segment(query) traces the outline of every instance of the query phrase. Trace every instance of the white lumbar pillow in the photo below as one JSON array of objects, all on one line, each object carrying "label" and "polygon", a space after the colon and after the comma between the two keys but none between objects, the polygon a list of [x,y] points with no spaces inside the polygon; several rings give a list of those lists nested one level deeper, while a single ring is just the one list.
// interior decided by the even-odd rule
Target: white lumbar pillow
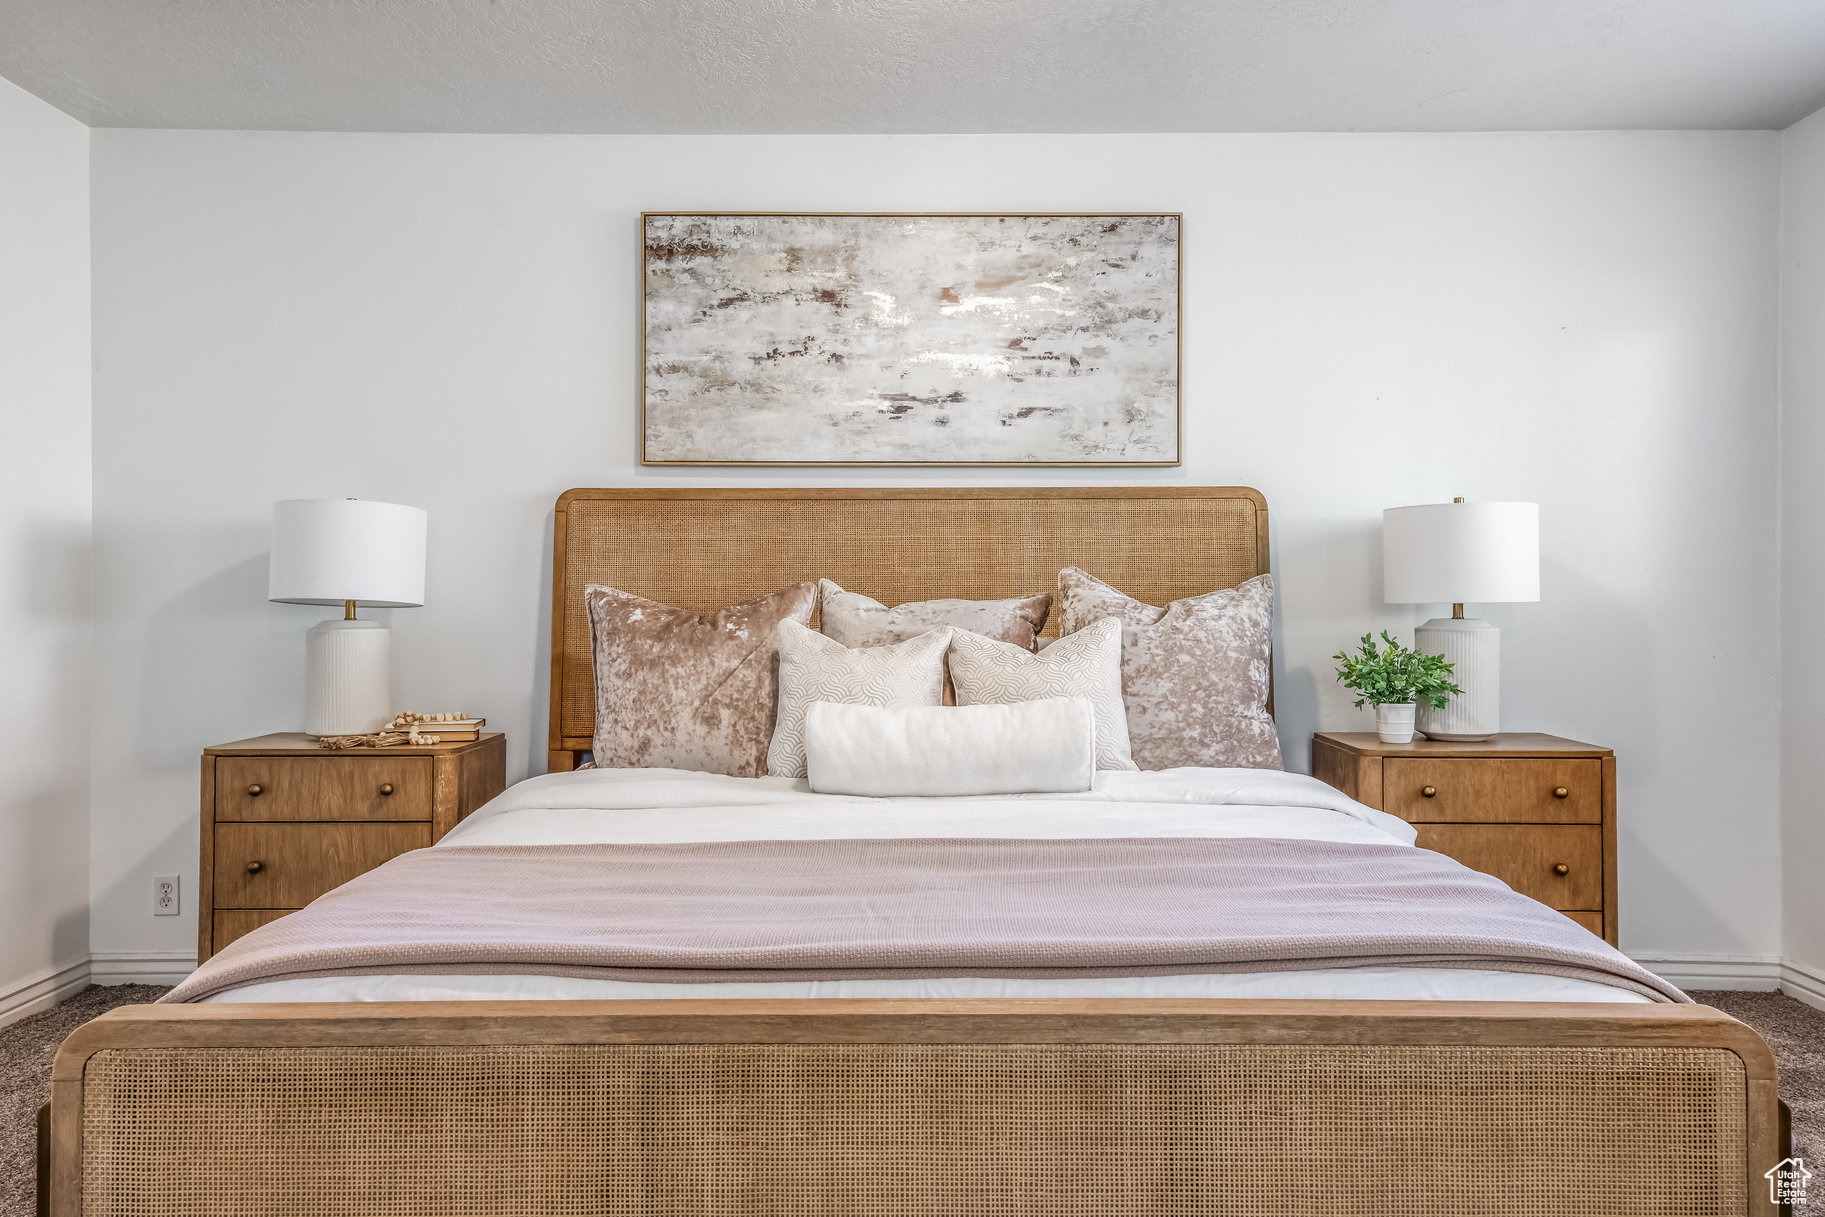
[{"label": "white lumbar pillow", "polygon": [[938,706],[943,700],[944,658],[954,630],[946,626],[891,645],[852,649],[788,618],[778,626],[778,699],[776,720],[767,755],[767,771],[771,776],[806,777],[803,726],[807,709],[815,701],[878,706],[911,705]]},{"label": "white lumbar pillow", "polygon": [[949,656],[949,669],[959,706],[1017,703],[1048,698],[1075,697],[1088,699],[1094,711],[1097,732],[1096,767],[1101,770],[1134,770],[1121,680],[1122,622],[1107,616],[1053,642],[1039,653],[960,630],[953,636]]},{"label": "white lumbar pillow", "polygon": [[810,785],[814,792],[882,797],[939,797],[1084,791],[1090,789],[1095,770],[1096,722],[1090,701],[1075,697],[1037,700],[1005,705],[880,707],[815,701],[804,715],[804,740]]}]

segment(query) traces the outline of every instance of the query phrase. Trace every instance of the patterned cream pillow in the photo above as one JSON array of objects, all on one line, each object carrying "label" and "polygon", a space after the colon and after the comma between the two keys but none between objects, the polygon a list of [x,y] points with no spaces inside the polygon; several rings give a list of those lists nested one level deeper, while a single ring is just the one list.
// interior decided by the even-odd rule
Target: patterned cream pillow
[{"label": "patterned cream pillow", "polygon": [[779,688],[777,719],[766,757],[769,775],[803,778],[807,773],[804,734],[805,714],[814,701],[873,706],[937,706],[941,701],[946,651],[954,632],[946,626],[895,644],[853,649],[812,630],[793,618],[778,624]]},{"label": "patterned cream pillow", "polygon": [[1273,590],[1271,575],[1256,576],[1238,587],[1174,601],[1164,609],[1142,603],[1075,567],[1059,571],[1061,630],[1066,638],[1112,615],[1122,621],[1122,681],[1134,759],[1144,771],[1187,766],[1283,769],[1276,727],[1266,705],[1270,687]]},{"label": "patterned cream pillow", "polygon": [[959,705],[1006,704],[1063,697],[1088,699],[1092,706],[1096,732],[1096,769],[1101,770],[1133,770],[1137,767],[1130,753],[1129,729],[1123,706],[1121,678],[1121,623],[1113,617],[1092,623],[1068,637],[1058,639],[1035,655],[1017,646],[960,631],[952,639],[949,663]]},{"label": "patterned cream pillow", "polygon": [[817,584],[804,582],[706,617],[602,585],[588,585],[584,594],[591,629],[596,703],[593,762],[602,767],[664,767],[742,776],[761,775],[774,726],[776,630],[782,621],[808,622],[816,604]]}]

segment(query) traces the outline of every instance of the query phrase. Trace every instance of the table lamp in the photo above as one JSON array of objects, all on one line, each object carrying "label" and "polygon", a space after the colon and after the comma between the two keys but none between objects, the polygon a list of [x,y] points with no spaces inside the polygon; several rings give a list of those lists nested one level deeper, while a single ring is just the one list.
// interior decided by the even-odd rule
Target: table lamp
[{"label": "table lamp", "polygon": [[1424,653],[1442,653],[1454,666],[1452,679],[1463,689],[1441,711],[1420,705],[1415,726],[1429,738],[1451,741],[1483,741],[1500,732],[1499,629],[1488,621],[1464,616],[1464,603],[1530,602],[1539,600],[1539,511],[1536,503],[1512,502],[1467,503],[1460,497],[1453,502],[1386,509],[1383,526],[1384,600],[1390,603],[1452,603],[1452,617],[1431,619],[1415,630],[1415,648]]},{"label": "table lamp", "polygon": [[307,632],[306,733],[317,736],[370,733],[381,728],[395,712],[390,689],[390,630],[377,622],[356,619],[357,607],[418,607],[423,605],[427,512],[411,506],[352,499],[298,499],[274,503],[268,598],[273,602],[343,607],[343,618],[323,620]]}]

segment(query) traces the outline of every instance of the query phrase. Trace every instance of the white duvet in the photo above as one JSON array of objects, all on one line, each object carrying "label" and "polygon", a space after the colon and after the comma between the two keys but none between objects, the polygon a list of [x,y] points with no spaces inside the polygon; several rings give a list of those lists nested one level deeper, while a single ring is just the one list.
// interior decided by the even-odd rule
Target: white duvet
[{"label": "white duvet", "polygon": [[[507,790],[451,831],[435,848],[479,845],[688,842],[798,839],[1248,837],[1413,845],[1416,831],[1402,820],[1364,806],[1311,777],[1274,771],[1189,768],[1154,772],[1101,772],[1089,792],[973,798],[877,798],[814,794],[803,779],[744,779],[679,771],[596,769],[534,777]],[[372,975],[291,980],[249,986],[212,997],[210,1001],[325,1001],[579,998],[1020,997],[1179,997],[1598,1001],[1641,1002],[1647,998],[1599,983],[1527,973],[1443,968],[1368,967],[1347,969],[1052,980],[979,978],[671,984],[523,975]]]}]

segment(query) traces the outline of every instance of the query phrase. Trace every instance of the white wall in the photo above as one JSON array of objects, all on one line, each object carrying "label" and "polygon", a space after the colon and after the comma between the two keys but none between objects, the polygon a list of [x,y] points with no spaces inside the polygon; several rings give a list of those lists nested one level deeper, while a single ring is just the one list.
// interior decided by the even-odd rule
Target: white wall
[{"label": "white wall", "polygon": [[1825,601],[1825,111],[1819,112],[1783,133],[1783,210],[1781,391],[1782,760],[1783,856],[1785,871],[1784,953],[1790,962],[1789,988],[1808,990],[1814,1002],[1825,1002],[1825,745],[1825,634],[1817,624]]},{"label": "white wall", "polygon": [[90,670],[89,566],[91,539],[89,176],[89,129],[4,80],[0,80],[0,420],[0,638],[4,638],[0,707],[0,1021],[21,1016],[83,981],[88,942]]},{"label": "white wall", "polygon": [[639,209],[1184,210],[1186,463],[1180,470],[932,474],[926,481],[1250,483],[1267,494],[1284,603],[1278,701],[1289,758],[1303,767],[1311,729],[1365,725],[1333,683],[1328,655],[1371,627],[1407,628],[1432,612],[1379,602],[1380,509],[1462,495],[1543,503],[1544,602],[1489,611],[1505,632],[1505,724],[1612,744],[1620,754],[1623,945],[1642,956],[1779,954],[1774,478],[1779,137],[1757,133],[1414,136],[878,137],[498,137],[95,131],[96,503],[98,666],[105,684],[96,724],[95,945],[99,953],[190,951],[191,922],[147,916],[148,875],[196,869],[196,754],[205,743],[300,725],[302,633],[321,611],[263,602],[268,504],[287,496],[356,495],[428,507],[433,521],[427,608],[394,612],[397,700],[416,708],[478,711],[511,733],[511,778],[543,766],[550,505],[565,487],[640,482],[919,481],[870,471],[653,473],[636,465]]}]

